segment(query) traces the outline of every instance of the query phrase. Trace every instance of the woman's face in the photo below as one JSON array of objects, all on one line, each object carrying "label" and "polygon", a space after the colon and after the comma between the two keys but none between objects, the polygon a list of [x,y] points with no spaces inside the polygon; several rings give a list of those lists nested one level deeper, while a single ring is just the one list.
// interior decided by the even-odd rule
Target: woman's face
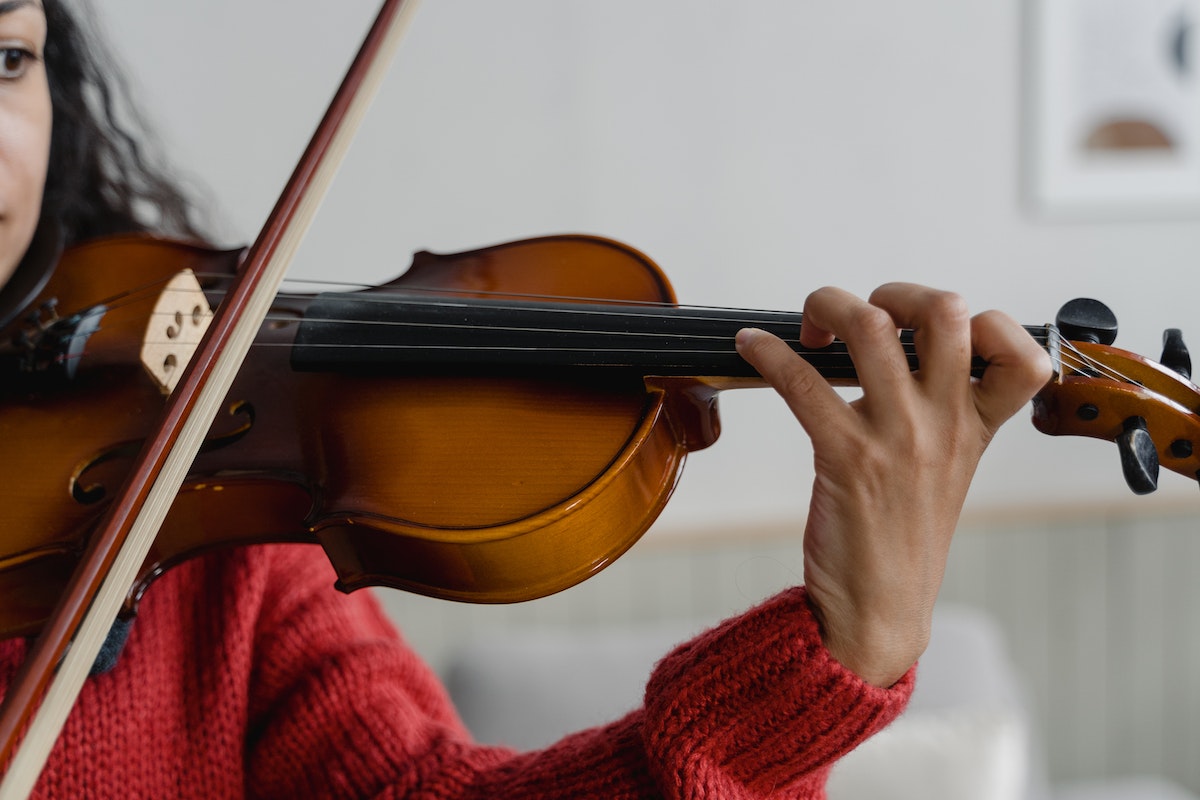
[{"label": "woman's face", "polygon": [[28,246],[37,225],[49,158],[52,117],[50,96],[43,56],[46,38],[46,20],[41,0],[0,0],[0,287],[8,281]]}]

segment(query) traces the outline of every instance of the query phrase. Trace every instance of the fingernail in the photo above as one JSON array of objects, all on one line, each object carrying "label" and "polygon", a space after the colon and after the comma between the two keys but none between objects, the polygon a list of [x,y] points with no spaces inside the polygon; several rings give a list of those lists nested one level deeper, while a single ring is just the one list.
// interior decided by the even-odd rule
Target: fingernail
[{"label": "fingernail", "polygon": [[735,337],[735,345],[739,350],[751,344],[753,340],[765,332],[758,328],[747,327],[738,331]]}]

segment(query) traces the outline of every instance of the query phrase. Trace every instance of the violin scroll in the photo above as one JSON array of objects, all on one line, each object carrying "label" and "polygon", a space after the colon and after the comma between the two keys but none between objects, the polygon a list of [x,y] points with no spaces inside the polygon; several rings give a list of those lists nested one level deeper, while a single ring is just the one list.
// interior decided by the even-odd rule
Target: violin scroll
[{"label": "violin scroll", "polygon": [[1191,360],[1178,328],[1166,330],[1161,364],[1112,346],[1117,328],[1115,315],[1103,304],[1091,299],[1076,299],[1063,306],[1056,319],[1061,338],[1055,377],[1034,399],[1033,423],[1039,431],[1052,435],[1080,435],[1112,441],[1118,445],[1124,477],[1132,492],[1144,495],[1157,489],[1160,466],[1193,479],[1200,479],[1200,388],[1190,381]]}]

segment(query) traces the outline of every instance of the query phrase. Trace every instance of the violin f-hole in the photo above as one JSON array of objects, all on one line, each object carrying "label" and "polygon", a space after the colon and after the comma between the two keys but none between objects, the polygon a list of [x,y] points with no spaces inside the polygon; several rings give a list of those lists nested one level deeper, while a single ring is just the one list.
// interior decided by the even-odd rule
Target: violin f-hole
[{"label": "violin f-hole", "polygon": [[[85,506],[95,504],[103,500],[108,494],[104,480],[96,480],[84,486],[85,476],[99,469],[106,464],[122,460],[131,460],[140,452],[145,440],[139,439],[123,442],[108,448],[81,464],[73,473],[69,481],[70,495],[77,504]],[[213,452],[234,444],[246,436],[255,426],[256,412],[252,403],[243,400],[230,403],[227,413],[231,417],[241,417],[240,424],[228,432],[216,434],[210,432],[200,449],[200,453]]]}]

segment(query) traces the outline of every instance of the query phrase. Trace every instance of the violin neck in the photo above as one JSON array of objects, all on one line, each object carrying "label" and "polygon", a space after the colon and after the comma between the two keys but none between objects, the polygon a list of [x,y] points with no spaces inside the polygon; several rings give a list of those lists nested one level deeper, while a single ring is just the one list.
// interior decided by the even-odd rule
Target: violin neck
[{"label": "violin neck", "polygon": [[[326,293],[317,296],[307,308],[292,350],[292,368],[303,371],[391,373],[480,371],[490,373],[603,370],[607,374],[741,378],[758,378],[758,374],[734,349],[734,335],[744,327],[759,327],[780,337],[833,384],[856,385],[858,377],[843,341],[816,350],[799,344],[801,313],[669,306],[658,304],[585,303],[440,297],[407,297]],[[911,330],[899,334],[912,371],[918,368]],[[1030,326],[1025,329],[1045,347],[1049,336],[1046,326]],[[986,363],[976,358],[972,374],[980,375]]]}]

